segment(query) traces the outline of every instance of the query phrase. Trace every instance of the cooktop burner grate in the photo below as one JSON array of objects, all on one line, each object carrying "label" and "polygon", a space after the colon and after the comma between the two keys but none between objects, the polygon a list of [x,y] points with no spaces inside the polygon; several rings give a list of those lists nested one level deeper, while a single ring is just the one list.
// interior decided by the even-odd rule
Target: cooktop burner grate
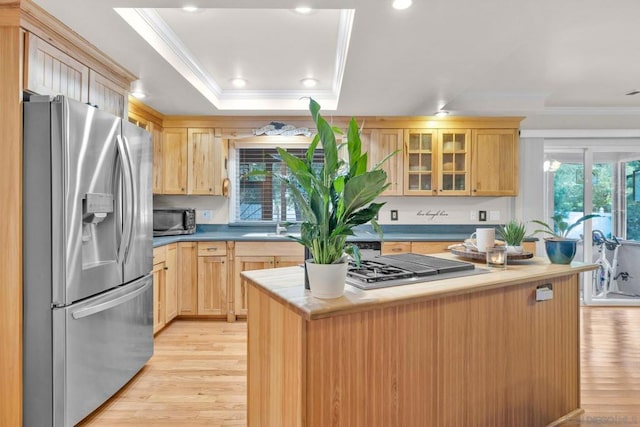
[{"label": "cooktop burner grate", "polygon": [[363,289],[371,289],[427,281],[450,278],[482,273],[484,270],[475,268],[473,264],[465,262],[409,253],[396,255],[380,256],[362,261],[359,267],[351,262],[347,274],[347,283]]},{"label": "cooktop burner grate", "polygon": [[348,271],[347,276],[369,283],[411,277],[414,275],[412,272],[393,266],[369,260],[363,260],[359,268],[354,264],[352,264]]}]

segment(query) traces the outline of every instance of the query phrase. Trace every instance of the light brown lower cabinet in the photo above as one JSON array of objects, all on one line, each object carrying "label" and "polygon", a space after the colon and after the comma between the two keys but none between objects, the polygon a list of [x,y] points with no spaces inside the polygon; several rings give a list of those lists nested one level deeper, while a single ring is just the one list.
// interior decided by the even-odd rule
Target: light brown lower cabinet
[{"label": "light brown lower cabinet", "polygon": [[382,255],[396,254],[401,253],[409,253],[409,252],[421,254],[433,254],[437,253],[448,252],[448,246],[460,242],[446,241],[420,241],[418,242],[383,242],[381,250]]},{"label": "light brown lower cabinet", "polygon": [[197,314],[209,316],[222,316],[226,317],[229,305],[228,292],[227,255],[226,242],[198,242],[197,291]]},{"label": "light brown lower cabinet", "polygon": [[163,299],[165,276],[164,272],[165,266],[165,262],[154,264],[152,272],[153,278],[153,329],[154,335],[165,326],[164,317]]},{"label": "light brown lower cabinet", "polygon": [[197,242],[179,242],[178,247],[178,315],[192,316],[197,315],[198,305],[198,261]]},{"label": "light brown lower cabinet", "polygon": [[154,261],[152,273],[153,277],[154,322],[154,333],[159,331],[177,316],[177,311],[178,307],[177,302],[177,264],[177,244],[173,243],[165,246],[154,248]]},{"label": "light brown lower cabinet", "polygon": [[178,312],[178,305],[177,284],[178,275],[177,262],[177,244],[174,243],[167,246],[166,250],[165,273],[165,324],[167,324],[177,316]]},{"label": "light brown lower cabinet", "polygon": [[[381,254],[385,255],[403,253],[433,254],[440,253],[449,252],[448,246],[461,243],[460,241],[415,241],[413,242],[382,242]],[[523,242],[524,251],[536,254],[536,242]]]},{"label": "light brown lower cabinet", "polygon": [[[300,244],[293,242],[236,242],[235,246],[234,275],[233,316],[239,316],[243,317],[247,315],[247,294],[248,284],[241,274],[244,271],[293,266],[302,264],[304,260],[304,249]],[[271,254],[265,257],[265,253]]]}]

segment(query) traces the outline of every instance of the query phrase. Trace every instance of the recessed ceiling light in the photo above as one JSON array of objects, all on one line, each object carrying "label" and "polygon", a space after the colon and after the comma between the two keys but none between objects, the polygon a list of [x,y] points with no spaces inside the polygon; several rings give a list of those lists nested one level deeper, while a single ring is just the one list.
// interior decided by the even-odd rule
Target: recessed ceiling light
[{"label": "recessed ceiling light", "polygon": [[142,99],[146,97],[146,95],[144,92],[140,91],[133,91],[130,95],[138,99]]},{"label": "recessed ceiling light", "polygon": [[231,83],[234,87],[239,88],[245,87],[247,83],[247,80],[243,78],[233,78],[232,80],[231,78]]},{"label": "recessed ceiling light", "polygon": [[318,82],[319,81],[313,78],[305,78],[301,80],[301,82],[305,87],[310,88],[315,87],[317,84]]},{"label": "recessed ceiling light", "polygon": [[393,9],[401,10],[409,8],[412,4],[412,0],[394,0],[392,4]]},{"label": "recessed ceiling light", "polygon": [[439,110],[441,111],[437,111],[435,114],[436,117],[445,117],[449,115],[449,112],[444,110]]},{"label": "recessed ceiling light", "polygon": [[305,6],[295,7],[295,11],[300,14],[306,15],[311,13],[313,9],[311,7]]},{"label": "recessed ceiling light", "polygon": [[182,7],[183,11],[188,12],[194,12],[198,11],[199,8],[196,6],[191,5],[187,5]]}]

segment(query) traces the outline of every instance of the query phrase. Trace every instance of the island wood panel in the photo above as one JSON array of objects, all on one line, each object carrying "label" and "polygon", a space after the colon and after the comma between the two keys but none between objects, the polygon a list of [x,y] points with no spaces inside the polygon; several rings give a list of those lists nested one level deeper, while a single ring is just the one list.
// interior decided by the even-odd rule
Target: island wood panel
[{"label": "island wood panel", "polygon": [[[489,426],[502,425],[543,426],[579,409],[578,300],[577,274],[565,277],[480,292],[308,321],[292,349],[300,345],[306,350],[306,366],[291,365],[291,375],[300,375],[300,388],[305,380],[307,385],[299,397],[266,374],[281,350],[261,338],[260,331],[270,330],[270,337],[284,333],[280,318],[291,315],[298,319],[289,309],[252,285],[249,290],[249,390],[249,419],[269,420],[284,409],[250,398],[261,393],[287,395],[307,411],[291,425],[324,426],[425,426]],[[535,287],[544,283],[554,283],[554,300],[535,303]]]},{"label": "island wood panel", "polygon": [[249,352],[255,352],[259,357],[248,358],[247,367],[247,376],[253,380],[247,382],[247,401],[252,403],[247,413],[247,425],[254,427],[291,426],[301,426],[305,417],[305,401],[301,398],[305,393],[304,362],[306,358],[305,339],[305,323],[300,316],[287,309],[281,304],[269,298],[254,286],[250,286],[248,298],[251,311],[252,327],[247,330],[247,347]]},{"label": "island wood panel", "polygon": [[0,128],[0,141],[2,141],[2,155],[0,159],[0,204],[2,208],[3,220],[0,224],[0,240],[3,250],[3,255],[0,259],[0,281],[2,288],[0,295],[0,371],[3,377],[0,386],[0,426],[22,426],[22,226],[22,108],[20,95],[22,91],[21,57],[23,34],[20,29],[18,15],[15,8],[0,2],[0,40],[0,108],[3,124]]}]

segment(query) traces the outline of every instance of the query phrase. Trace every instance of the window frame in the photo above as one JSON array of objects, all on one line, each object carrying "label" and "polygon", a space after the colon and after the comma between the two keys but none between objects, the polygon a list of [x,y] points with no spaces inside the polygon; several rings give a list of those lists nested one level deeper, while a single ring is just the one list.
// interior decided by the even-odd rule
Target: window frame
[{"label": "window frame", "polygon": [[[239,149],[273,149],[277,147],[281,147],[287,149],[307,149],[313,140],[313,137],[296,136],[292,137],[272,136],[262,137],[248,138],[240,140],[231,140],[229,146],[229,176],[231,180],[231,189],[229,197],[228,216],[228,220],[229,224],[236,225],[254,226],[275,225],[278,221],[243,221],[236,217],[236,205],[238,198],[240,188],[237,184],[238,172],[237,168]],[[317,148],[322,148],[320,144]]]}]

